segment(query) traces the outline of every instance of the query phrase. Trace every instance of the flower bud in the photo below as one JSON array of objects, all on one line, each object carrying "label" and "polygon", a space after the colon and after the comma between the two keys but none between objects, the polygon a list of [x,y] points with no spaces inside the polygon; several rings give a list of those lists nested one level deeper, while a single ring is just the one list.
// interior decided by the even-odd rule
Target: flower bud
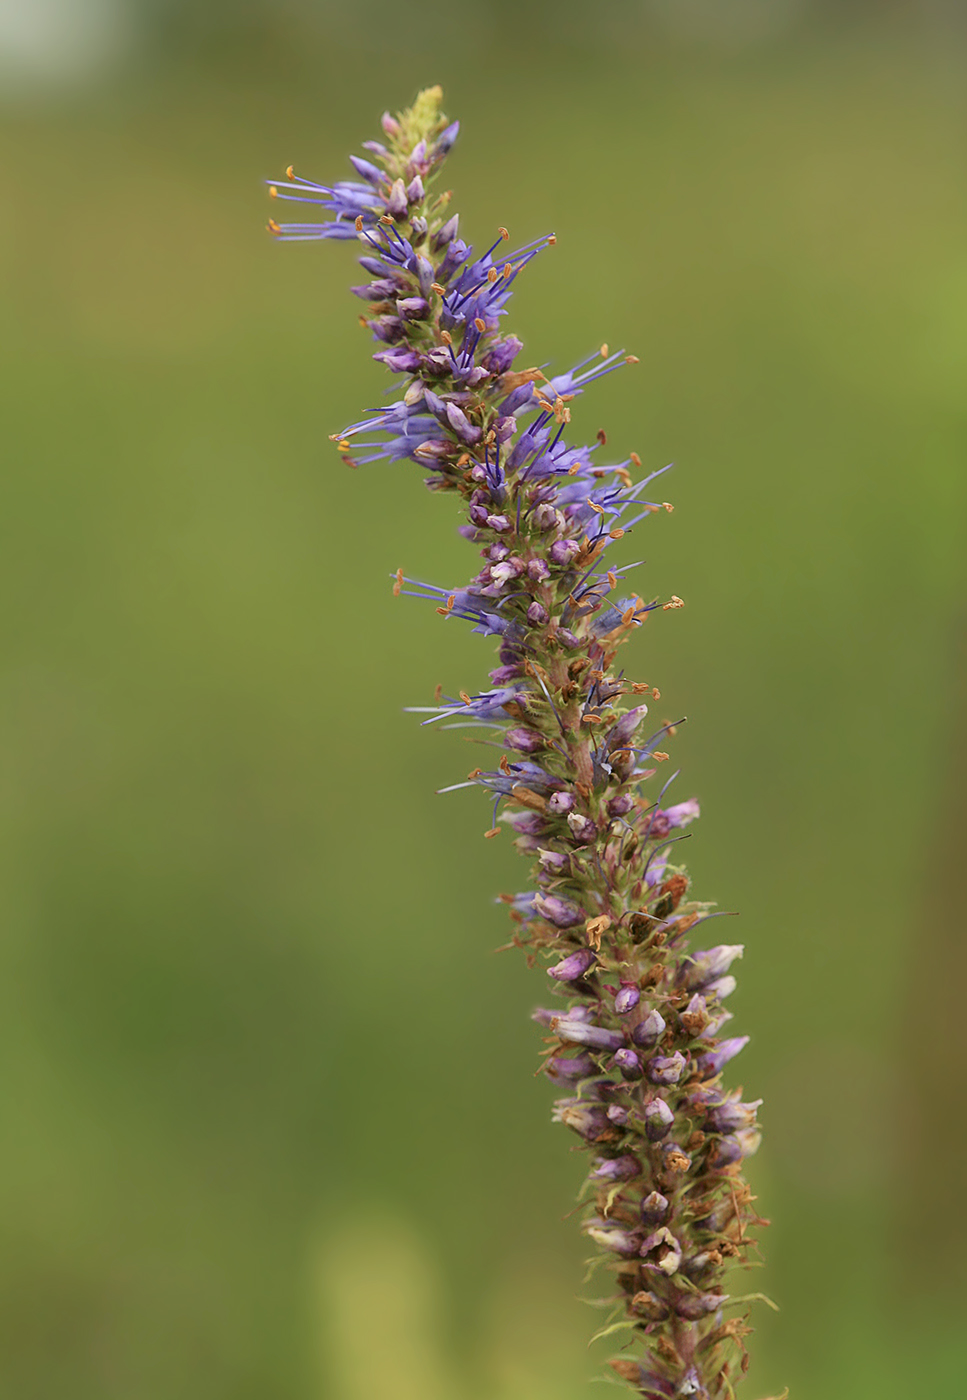
[{"label": "flower bud", "polygon": [[592,1048],[615,1051],[625,1044],[623,1033],[578,1020],[567,1018],[555,1019],[550,1028],[562,1039],[573,1044],[582,1044]]},{"label": "flower bud", "polygon": [[535,752],[545,747],[545,741],[542,735],[535,731],[520,727],[507,730],[505,737],[505,742],[507,746],[520,752],[527,753]]},{"label": "flower bud", "polygon": [[706,984],[703,989],[706,999],[717,997],[720,1001],[729,996],[736,990],[737,984],[736,978],[731,973]]},{"label": "flower bud", "polygon": [[702,988],[705,984],[722,976],[734,960],[742,957],[745,945],[719,945],[711,949],[697,952],[686,959],[680,969],[678,978],[679,984],[689,990]]},{"label": "flower bud", "polygon": [[626,1080],[636,1080],[640,1078],[642,1073],[639,1057],[631,1049],[618,1049],[614,1057],[614,1063]]},{"label": "flower bud", "polygon": [[552,1121],[563,1123],[588,1141],[596,1141],[608,1136],[614,1137],[613,1129],[606,1112],[601,1105],[586,1103],[580,1100],[562,1100],[556,1105],[552,1115]]},{"label": "flower bud", "polygon": [[714,1171],[722,1171],[740,1161],[743,1155],[741,1144],[736,1136],[729,1135],[713,1141],[708,1156],[708,1167]]},{"label": "flower bud", "polygon": [[748,1036],[729,1038],[721,1042],[715,1050],[698,1056],[697,1061],[697,1067],[701,1078],[706,1079],[712,1078],[720,1072],[724,1065],[742,1050],[749,1040]]},{"label": "flower bud", "polygon": [[396,179],[393,183],[390,193],[386,200],[386,206],[387,212],[396,218],[400,218],[406,214],[408,206],[405,187],[402,179]]},{"label": "flower bud", "polygon": [[647,1075],[651,1083],[658,1085],[667,1086],[678,1083],[687,1065],[686,1059],[680,1052],[676,1051],[670,1056],[655,1055],[647,1062],[646,1069]]},{"label": "flower bud", "polygon": [[527,619],[533,626],[543,626],[548,620],[549,615],[546,608],[539,602],[535,600],[529,606],[526,613]]},{"label": "flower bud", "polygon": [[583,922],[585,918],[583,911],[575,904],[556,895],[544,895],[539,893],[535,896],[534,904],[539,913],[547,920],[559,928],[564,929],[572,927]]},{"label": "flower bud", "polygon": [[659,1096],[645,1105],[644,1114],[646,1133],[649,1140],[655,1142],[660,1141],[667,1136],[674,1122],[674,1113],[666,1103]]},{"label": "flower bud", "polygon": [[591,819],[580,813],[572,812],[567,815],[567,824],[574,839],[583,844],[591,842],[597,836],[597,826]]},{"label": "flower bud", "polygon": [[548,975],[562,982],[574,982],[584,976],[596,961],[596,954],[589,948],[582,948],[566,957],[554,967],[548,968]]},{"label": "flower bud", "polygon": [[623,793],[611,799],[608,804],[608,812],[610,816],[615,817],[626,815],[635,805],[633,796],[629,793]]},{"label": "flower bud", "polygon": [[650,1009],[639,1023],[633,1027],[631,1034],[633,1042],[638,1046],[644,1049],[651,1049],[656,1045],[666,1029],[666,1021],[656,1009]]},{"label": "flower bud", "polygon": [[537,854],[542,870],[554,874],[560,874],[569,868],[569,858],[567,854],[550,850],[545,848],[539,848]]},{"label": "flower bud", "polygon": [[595,1073],[596,1066],[590,1055],[586,1053],[575,1057],[567,1057],[555,1056],[547,1062],[546,1072],[552,1080],[576,1081],[590,1076]]},{"label": "flower bud", "polygon": [[657,1191],[653,1191],[641,1201],[641,1215],[644,1225],[657,1225],[662,1223],[667,1217],[669,1210],[669,1202],[666,1197]]},{"label": "flower bud", "polygon": [[626,984],[621,987],[615,997],[614,1004],[615,1012],[621,1016],[636,1008],[640,999],[640,992],[637,986],[632,984]]},{"label": "flower bud", "polygon": [[610,1104],[606,1111],[606,1115],[608,1120],[617,1127],[623,1127],[627,1124],[629,1116],[628,1111],[624,1106],[617,1104]]},{"label": "flower bud", "polygon": [[567,566],[581,550],[578,541],[571,539],[557,540],[550,546],[549,557],[552,563],[559,566]]},{"label": "flower bud", "polygon": [[[675,1310],[680,1317],[689,1321],[696,1321],[718,1310],[728,1299],[728,1295],[709,1293],[683,1292],[676,1297]],[[700,1390],[689,1391],[679,1390],[680,1395],[701,1394]]]},{"label": "flower bud", "polygon": [[612,728],[607,737],[607,745],[610,750],[627,746],[648,713],[648,705],[642,705],[633,709],[623,716]]},{"label": "flower bud", "polygon": [[609,1158],[598,1159],[590,1175],[591,1179],[601,1181],[619,1181],[630,1180],[641,1173],[641,1165],[638,1159],[629,1153],[615,1158]]},{"label": "flower bud", "polygon": [[529,577],[536,582],[543,582],[549,577],[550,571],[546,562],[542,559],[531,559],[527,565],[527,572]]},{"label": "flower bud", "polygon": [[407,320],[422,320],[429,311],[429,305],[423,297],[408,297],[397,300],[397,311]]},{"label": "flower bud", "polygon": [[749,1128],[755,1124],[757,1108],[763,1103],[762,1099],[746,1103],[740,1102],[737,1094],[709,1108],[706,1118],[706,1128],[712,1132],[730,1133],[738,1129]]},{"label": "flower bud", "polygon": [[567,791],[553,793],[548,800],[548,812],[555,815],[561,815],[570,812],[574,805],[575,799],[572,793]]}]

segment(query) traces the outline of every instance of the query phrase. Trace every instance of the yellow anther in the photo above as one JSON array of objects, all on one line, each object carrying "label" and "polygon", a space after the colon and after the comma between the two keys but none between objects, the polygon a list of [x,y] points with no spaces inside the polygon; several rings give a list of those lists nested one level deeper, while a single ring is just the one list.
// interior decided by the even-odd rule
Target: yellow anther
[{"label": "yellow anther", "polygon": [[500,830],[498,827],[494,827],[484,833],[485,839],[491,839],[500,834]]},{"label": "yellow anther", "polygon": [[654,751],[651,756],[656,762],[663,762],[668,760],[670,756],[667,752],[661,751]]},{"label": "yellow anther", "polygon": [[600,354],[602,358],[607,358],[609,353],[609,347],[607,343],[603,343],[600,348]]},{"label": "yellow anther", "polygon": [[363,215],[358,215],[354,221],[354,225],[357,232],[362,231],[363,227]]},{"label": "yellow anther", "polygon": [[501,226],[498,228],[498,232],[500,235],[503,241],[509,240],[510,235],[508,230],[505,227]]},{"label": "yellow anther", "polygon": [[499,274],[496,268],[492,268],[488,271],[487,278],[488,282],[492,284],[496,282],[498,279]]},{"label": "yellow anther", "polygon": [[674,507],[671,503],[667,502],[661,502],[663,508],[669,513],[673,513]]},{"label": "yellow anther", "polygon": [[278,189],[274,186],[269,186],[268,192],[270,197],[274,198],[278,198]]},{"label": "yellow anther", "polygon": [[635,452],[630,452],[630,460],[636,468],[640,468],[642,464],[640,456]]},{"label": "yellow anther", "polygon": [[684,606],[683,600],[675,595],[672,595],[672,598],[667,603],[663,605],[663,610],[676,609]]},{"label": "yellow anther", "polygon": [[267,224],[267,228],[270,233],[277,235],[281,233],[281,229],[280,225],[270,218]]},{"label": "yellow anther", "polygon": [[394,596],[399,596],[404,579],[403,571],[400,567],[396,573],[393,588],[393,592]]},{"label": "yellow anther", "polygon": [[486,330],[486,322],[478,317],[474,319],[474,326],[482,335]]},{"label": "yellow anther", "polygon": [[633,355],[629,355],[625,357],[625,362],[629,364],[636,364],[640,362],[638,357]]}]

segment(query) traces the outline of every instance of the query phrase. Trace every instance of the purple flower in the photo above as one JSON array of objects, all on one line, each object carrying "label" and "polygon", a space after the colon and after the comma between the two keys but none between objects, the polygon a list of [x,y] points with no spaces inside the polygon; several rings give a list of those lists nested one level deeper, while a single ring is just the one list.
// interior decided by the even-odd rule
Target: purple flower
[{"label": "purple flower", "polygon": [[615,1158],[604,1158],[598,1159],[590,1174],[591,1179],[598,1181],[623,1181],[632,1179],[641,1173],[641,1163],[636,1157],[630,1154],[626,1154]]},{"label": "purple flower", "polygon": [[631,1033],[632,1039],[636,1045],[644,1049],[651,1049],[657,1044],[666,1029],[666,1021],[656,1009],[650,1009],[632,1029]]},{"label": "purple flower", "polygon": [[687,1065],[687,1060],[681,1052],[675,1051],[671,1056],[655,1055],[646,1063],[646,1073],[650,1082],[657,1085],[668,1086],[676,1084],[679,1080]]},{"label": "purple flower", "polygon": [[[583,911],[572,902],[555,895],[546,895],[538,894],[535,898],[535,907],[544,918],[557,927],[563,929],[571,928],[583,922],[585,918]],[[593,953],[590,961],[594,960]]]},{"label": "purple flower", "polygon": [[722,1041],[715,1050],[698,1056],[697,1064],[701,1078],[706,1079],[714,1077],[721,1071],[724,1065],[742,1050],[749,1040],[749,1036],[740,1036]]},{"label": "purple flower", "polygon": [[641,1201],[641,1215],[643,1223],[647,1226],[652,1226],[660,1224],[667,1218],[669,1210],[669,1200],[658,1191],[653,1190]]},{"label": "purple flower", "polygon": [[637,1054],[629,1049],[618,1049],[614,1057],[614,1063],[625,1079],[632,1080],[640,1079],[642,1072],[641,1063]]},{"label": "purple flower", "polygon": [[548,975],[562,982],[575,982],[584,976],[596,961],[596,954],[589,948],[582,948],[571,954],[555,966],[548,969]]},{"label": "purple flower", "polygon": [[561,1039],[572,1043],[585,1045],[597,1049],[613,1051],[624,1045],[624,1034],[568,1017],[554,1020],[551,1024],[551,1028]]},{"label": "purple flower", "polygon": [[637,1006],[640,999],[640,993],[637,985],[623,985],[615,997],[614,1007],[617,1014],[623,1015],[631,1011]]},{"label": "purple flower", "polygon": [[645,1106],[644,1115],[646,1131],[649,1140],[655,1142],[660,1141],[667,1136],[674,1122],[674,1113],[661,1098],[656,1097]]}]

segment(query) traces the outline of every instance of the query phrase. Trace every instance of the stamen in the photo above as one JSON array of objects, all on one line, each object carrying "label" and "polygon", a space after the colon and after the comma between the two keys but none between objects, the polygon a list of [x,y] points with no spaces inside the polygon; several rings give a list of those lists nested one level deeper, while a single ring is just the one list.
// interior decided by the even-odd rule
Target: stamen
[{"label": "stamen", "polygon": [[606,359],[609,354],[609,347],[607,343],[603,343],[600,348],[600,354],[602,358]]},{"label": "stamen", "polygon": [[404,581],[404,577],[402,568],[399,568],[396,573],[393,588],[393,592],[394,596],[399,596]]}]

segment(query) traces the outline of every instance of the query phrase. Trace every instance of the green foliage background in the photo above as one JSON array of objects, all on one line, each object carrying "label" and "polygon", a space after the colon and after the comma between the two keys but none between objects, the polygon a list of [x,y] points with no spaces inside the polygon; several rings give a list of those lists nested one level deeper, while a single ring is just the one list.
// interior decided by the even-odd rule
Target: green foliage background
[{"label": "green foliage background", "polygon": [[955,1394],[963,1297],[963,948],[959,884],[964,838],[964,371],[967,366],[963,58],[954,10],[933,6],[775,7],[783,23],[703,28],[697,0],[674,25],[667,4],[386,6],[198,5],[138,12],[141,42],[119,68],[82,88],[13,96],[0,113],[4,457],[2,481],[2,1039],[6,1142],[0,1161],[0,1391],[13,1400],[519,1400],[578,1400],[607,1348],[584,1349],[597,1317],[579,1303],[582,1245],[566,1222],[581,1175],[534,1069],[541,974],[492,950],[506,935],[491,895],[521,881],[509,844],[480,839],[490,817],[473,794],[433,795],[478,761],[460,736],[421,731],[402,706],[485,681],[489,645],[388,591],[391,570],[457,583],[474,567],[449,501],[427,495],[412,464],[346,472],[327,437],[386,392],[355,319],[348,246],[272,246],[261,179],[284,169],[337,178],[380,114],[438,80],[464,130],[448,171],[468,237],[559,235],[521,284],[510,322],[526,339],[525,360],[563,367],[605,339],[641,357],[576,405],[576,431],[676,468],[664,488],[677,509],[640,527],[626,555],[649,560],[638,587],[687,600],[684,612],[656,615],[634,644],[634,673],[660,687],[662,717],[690,716],[673,754],[706,813],[687,852],[700,894],[742,912],[737,1030],[754,1036],[740,1066],[747,1091],[766,1096],[764,1148],[752,1167],[768,1230],[766,1270],[749,1277],[783,1308],[760,1312],[749,1400],[791,1384],[794,1400]]}]

